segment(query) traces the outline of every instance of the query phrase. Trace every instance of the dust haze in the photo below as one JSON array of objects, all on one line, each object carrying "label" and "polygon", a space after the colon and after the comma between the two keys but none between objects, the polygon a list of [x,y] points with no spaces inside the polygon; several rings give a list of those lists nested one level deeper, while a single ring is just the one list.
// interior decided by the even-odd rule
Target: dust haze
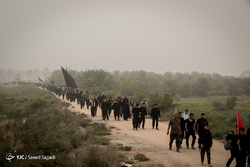
[{"label": "dust haze", "polygon": [[58,69],[62,66],[80,71],[87,69],[105,69],[109,71],[117,70],[121,71],[144,70],[162,74],[167,71],[178,72],[190,72],[195,71],[228,75],[238,76],[244,71],[250,70],[249,64],[250,60],[250,3],[246,1],[223,0],[219,1],[214,0],[208,1],[193,0],[165,1],[161,0],[153,1],[138,0],[134,1],[87,1],[79,0],[67,1],[63,0],[45,1],[8,1],[0,1],[0,69],[5,70],[13,69],[26,71],[31,69],[46,71]]}]

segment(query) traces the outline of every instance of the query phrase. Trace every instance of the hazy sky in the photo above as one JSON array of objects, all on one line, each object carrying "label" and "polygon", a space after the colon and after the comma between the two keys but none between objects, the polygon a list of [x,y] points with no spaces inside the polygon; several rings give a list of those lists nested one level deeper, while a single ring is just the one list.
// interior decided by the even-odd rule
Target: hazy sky
[{"label": "hazy sky", "polygon": [[87,1],[81,0],[0,0],[0,69],[43,69],[47,67],[51,69],[58,69],[62,66],[77,70],[94,69],[105,69],[109,71],[118,70],[143,70],[161,73],[168,71],[190,72],[195,71],[212,73],[216,72],[225,75],[233,75],[237,76],[243,71],[250,70],[250,0],[149,0],[98,0],[91,0]]}]

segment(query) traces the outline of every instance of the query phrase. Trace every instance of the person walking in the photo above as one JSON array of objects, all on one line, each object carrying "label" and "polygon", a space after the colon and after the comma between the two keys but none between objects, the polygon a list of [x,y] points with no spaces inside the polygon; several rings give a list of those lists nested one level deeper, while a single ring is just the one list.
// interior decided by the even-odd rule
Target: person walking
[{"label": "person walking", "polygon": [[97,107],[98,103],[93,99],[92,98],[91,107],[91,117],[95,117],[95,110]]},{"label": "person walking", "polygon": [[176,149],[178,150],[175,150],[179,153],[180,153],[179,148],[180,145],[179,144],[181,132],[181,123],[179,119],[178,118],[178,113],[174,113],[174,116],[169,122],[167,133],[168,136],[169,134],[170,126],[171,128],[170,140],[169,145],[169,150],[172,150],[172,144],[175,138],[176,138]]},{"label": "person walking", "polygon": [[82,95],[80,97],[80,103],[81,109],[84,108],[85,102],[85,97],[86,96]]},{"label": "person walking", "polygon": [[103,119],[105,122],[106,117],[108,121],[109,120],[108,111],[108,104],[106,100],[107,99],[104,99],[102,104],[101,105]]},{"label": "person walking", "polygon": [[144,98],[143,100],[140,104],[140,107],[142,107],[143,102],[144,104],[144,106],[147,110],[148,108],[148,104],[146,100]]},{"label": "person walking", "polygon": [[135,127],[136,129],[137,130],[139,122],[140,114],[139,116],[140,111],[139,104],[136,104],[136,108],[135,106],[132,110],[132,115],[133,127],[133,131],[134,129]]},{"label": "person walking", "polygon": [[205,114],[203,112],[201,115],[201,118],[198,119],[195,125],[196,132],[197,132],[199,136],[198,141],[198,146],[200,149],[200,136],[202,131],[204,131],[205,126],[209,126],[208,122],[205,118]]},{"label": "person walking", "polygon": [[127,98],[127,96],[125,96],[123,100],[123,112],[124,120],[126,120],[127,122],[127,120],[130,116],[129,106],[129,102]]},{"label": "person walking", "polygon": [[119,119],[120,107],[118,98],[114,104],[113,104],[112,108],[114,111],[114,113],[115,121],[117,116],[119,122]]},{"label": "person walking", "polygon": [[154,129],[155,123],[156,121],[156,130],[160,130],[158,128],[158,119],[161,119],[160,111],[158,107],[157,108],[157,104],[154,104],[154,108],[152,108],[150,116],[151,116],[152,122],[152,129]]},{"label": "person walking", "polygon": [[100,93],[98,97],[97,96],[98,106],[101,108],[102,97]]},{"label": "person walking", "polygon": [[238,147],[236,144],[238,140],[237,129],[237,124],[236,127],[235,131],[230,131],[226,138],[227,142],[229,142],[231,147],[230,152],[231,155],[227,162],[226,167],[229,167],[234,159],[236,158],[237,147]]},{"label": "person walking", "polygon": [[129,103],[130,107],[131,111],[132,110],[135,104],[135,102],[132,96],[131,99]]},{"label": "person walking", "polygon": [[250,127],[247,131],[247,135],[248,147],[247,145],[248,153],[248,167],[250,167],[250,141],[249,143],[250,139]]},{"label": "person walking", "polygon": [[86,102],[87,109],[89,109],[90,102],[89,97],[87,97]]},{"label": "person walking", "polygon": [[195,133],[195,129],[194,131],[195,127],[195,120],[193,118],[193,113],[190,113],[189,119],[187,119],[185,124],[186,134],[186,145],[188,150],[189,148],[189,138],[191,135],[193,139],[192,140],[192,145],[191,143],[192,149],[195,149],[194,146],[196,138]]},{"label": "person walking", "polygon": [[183,141],[184,136],[185,124],[184,118],[182,116],[182,112],[179,112],[179,117],[178,117],[181,123],[181,128],[182,134],[181,132],[180,139],[181,139],[180,142],[180,149]]},{"label": "person walking", "polygon": [[143,103],[141,108],[140,106],[140,115],[141,115],[139,123],[139,129],[142,121],[142,129],[145,130],[144,126],[145,124],[145,118],[147,118],[147,112],[145,106],[144,108],[145,104]]},{"label": "person walking", "polygon": [[236,167],[245,167],[246,165],[246,158],[247,154],[246,153],[248,146],[249,141],[247,141],[247,136],[245,134],[245,129],[243,128],[239,128],[239,134],[237,144],[236,142],[237,147],[236,158]]},{"label": "person walking", "polygon": [[112,101],[111,97],[109,97],[108,104],[108,112],[109,116],[110,116],[112,108],[113,100]]},{"label": "person walking", "polygon": [[212,139],[212,135],[209,129],[209,126],[206,126],[204,130],[201,134],[201,148],[200,152],[201,158],[201,164],[204,165],[204,161],[205,153],[207,153],[207,155],[208,167],[212,167],[211,162],[211,150],[210,152],[213,143]]}]

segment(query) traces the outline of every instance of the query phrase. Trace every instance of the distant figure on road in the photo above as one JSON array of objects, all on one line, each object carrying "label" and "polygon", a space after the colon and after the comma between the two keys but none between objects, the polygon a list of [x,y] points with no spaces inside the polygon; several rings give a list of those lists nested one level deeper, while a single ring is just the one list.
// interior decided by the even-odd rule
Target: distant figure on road
[{"label": "distant figure on road", "polygon": [[170,126],[171,128],[170,140],[169,145],[169,150],[172,150],[172,144],[174,139],[176,138],[176,146],[177,150],[176,151],[180,153],[179,148],[180,136],[182,132],[181,131],[181,123],[179,119],[178,118],[178,113],[174,113],[174,116],[169,122],[167,133],[168,136],[169,134]]},{"label": "distant figure on road", "polygon": [[146,100],[144,98],[143,100],[140,104],[140,106],[141,108],[143,103],[146,105],[144,106],[147,110],[148,108],[148,104]]},{"label": "distant figure on road", "polygon": [[97,107],[98,104],[97,103],[94,98],[93,100],[92,98],[91,107],[91,115],[93,118],[96,114],[95,111]]},{"label": "distant figure on road", "polygon": [[145,122],[145,118],[147,118],[147,112],[145,107],[143,106],[146,104],[143,103],[141,108],[140,106],[140,113],[141,117],[139,123],[139,129],[142,122],[142,129],[145,130],[144,128]]},{"label": "distant figure on road", "polygon": [[112,101],[111,97],[109,97],[108,104],[108,112],[109,116],[110,116],[112,108],[113,100]]},{"label": "distant figure on road", "polygon": [[198,147],[200,148],[200,136],[202,132],[203,131],[204,131],[205,126],[209,126],[208,122],[205,118],[205,114],[203,112],[201,115],[201,118],[198,119],[195,125],[196,131],[199,135],[198,144],[199,146]]},{"label": "distant figure on road", "polygon": [[181,128],[182,134],[180,136],[181,141],[180,143],[180,147],[181,149],[181,145],[183,141],[185,128],[185,122],[182,116],[182,112],[179,112],[179,117],[178,117],[181,123]]},{"label": "distant figure on road", "polygon": [[98,106],[101,108],[102,97],[100,93],[99,96],[97,98],[98,102]]},{"label": "distant figure on road", "polygon": [[152,122],[152,128],[153,130],[156,122],[156,130],[160,130],[158,128],[158,119],[162,118],[161,117],[159,107],[158,109],[157,104],[154,104],[154,108],[152,108],[150,116],[151,116]]},{"label": "distant figure on road", "polygon": [[117,116],[119,122],[120,107],[119,103],[119,99],[118,98],[114,104],[113,104],[112,108],[114,111],[114,113],[115,121]]},{"label": "distant figure on road", "polygon": [[139,114],[140,112],[139,104],[136,104],[136,108],[135,106],[132,110],[132,115],[133,127],[133,131],[134,129],[135,127],[136,129],[137,130],[139,122],[140,116]]},{"label": "distant figure on road", "polygon": [[209,126],[206,126],[204,131],[201,134],[201,152],[200,150],[201,158],[201,164],[204,165],[203,162],[204,164],[204,160],[205,152],[207,152],[207,155],[208,167],[212,167],[211,162],[211,154],[210,150],[212,146],[213,142],[212,139],[212,135],[209,129]]},{"label": "distant figure on road", "polygon": [[195,120],[193,119],[193,115],[191,112],[188,120],[187,118],[185,125],[186,133],[186,145],[188,150],[189,148],[189,138],[191,135],[193,139],[192,140],[192,145],[191,143],[192,149],[195,149],[194,146],[196,138],[195,133]]}]

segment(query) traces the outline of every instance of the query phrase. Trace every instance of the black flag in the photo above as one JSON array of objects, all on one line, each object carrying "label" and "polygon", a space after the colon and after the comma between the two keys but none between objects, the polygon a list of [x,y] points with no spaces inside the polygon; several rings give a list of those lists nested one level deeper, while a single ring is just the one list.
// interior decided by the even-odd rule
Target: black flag
[{"label": "black flag", "polygon": [[61,66],[62,70],[65,80],[67,87],[76,88],[77,88],[75,81],[71,75],[62,67]]},{"label": "black flag", "polygon": [[39,81],[43,82],[43,80],[42,79],[38,77]]}]

